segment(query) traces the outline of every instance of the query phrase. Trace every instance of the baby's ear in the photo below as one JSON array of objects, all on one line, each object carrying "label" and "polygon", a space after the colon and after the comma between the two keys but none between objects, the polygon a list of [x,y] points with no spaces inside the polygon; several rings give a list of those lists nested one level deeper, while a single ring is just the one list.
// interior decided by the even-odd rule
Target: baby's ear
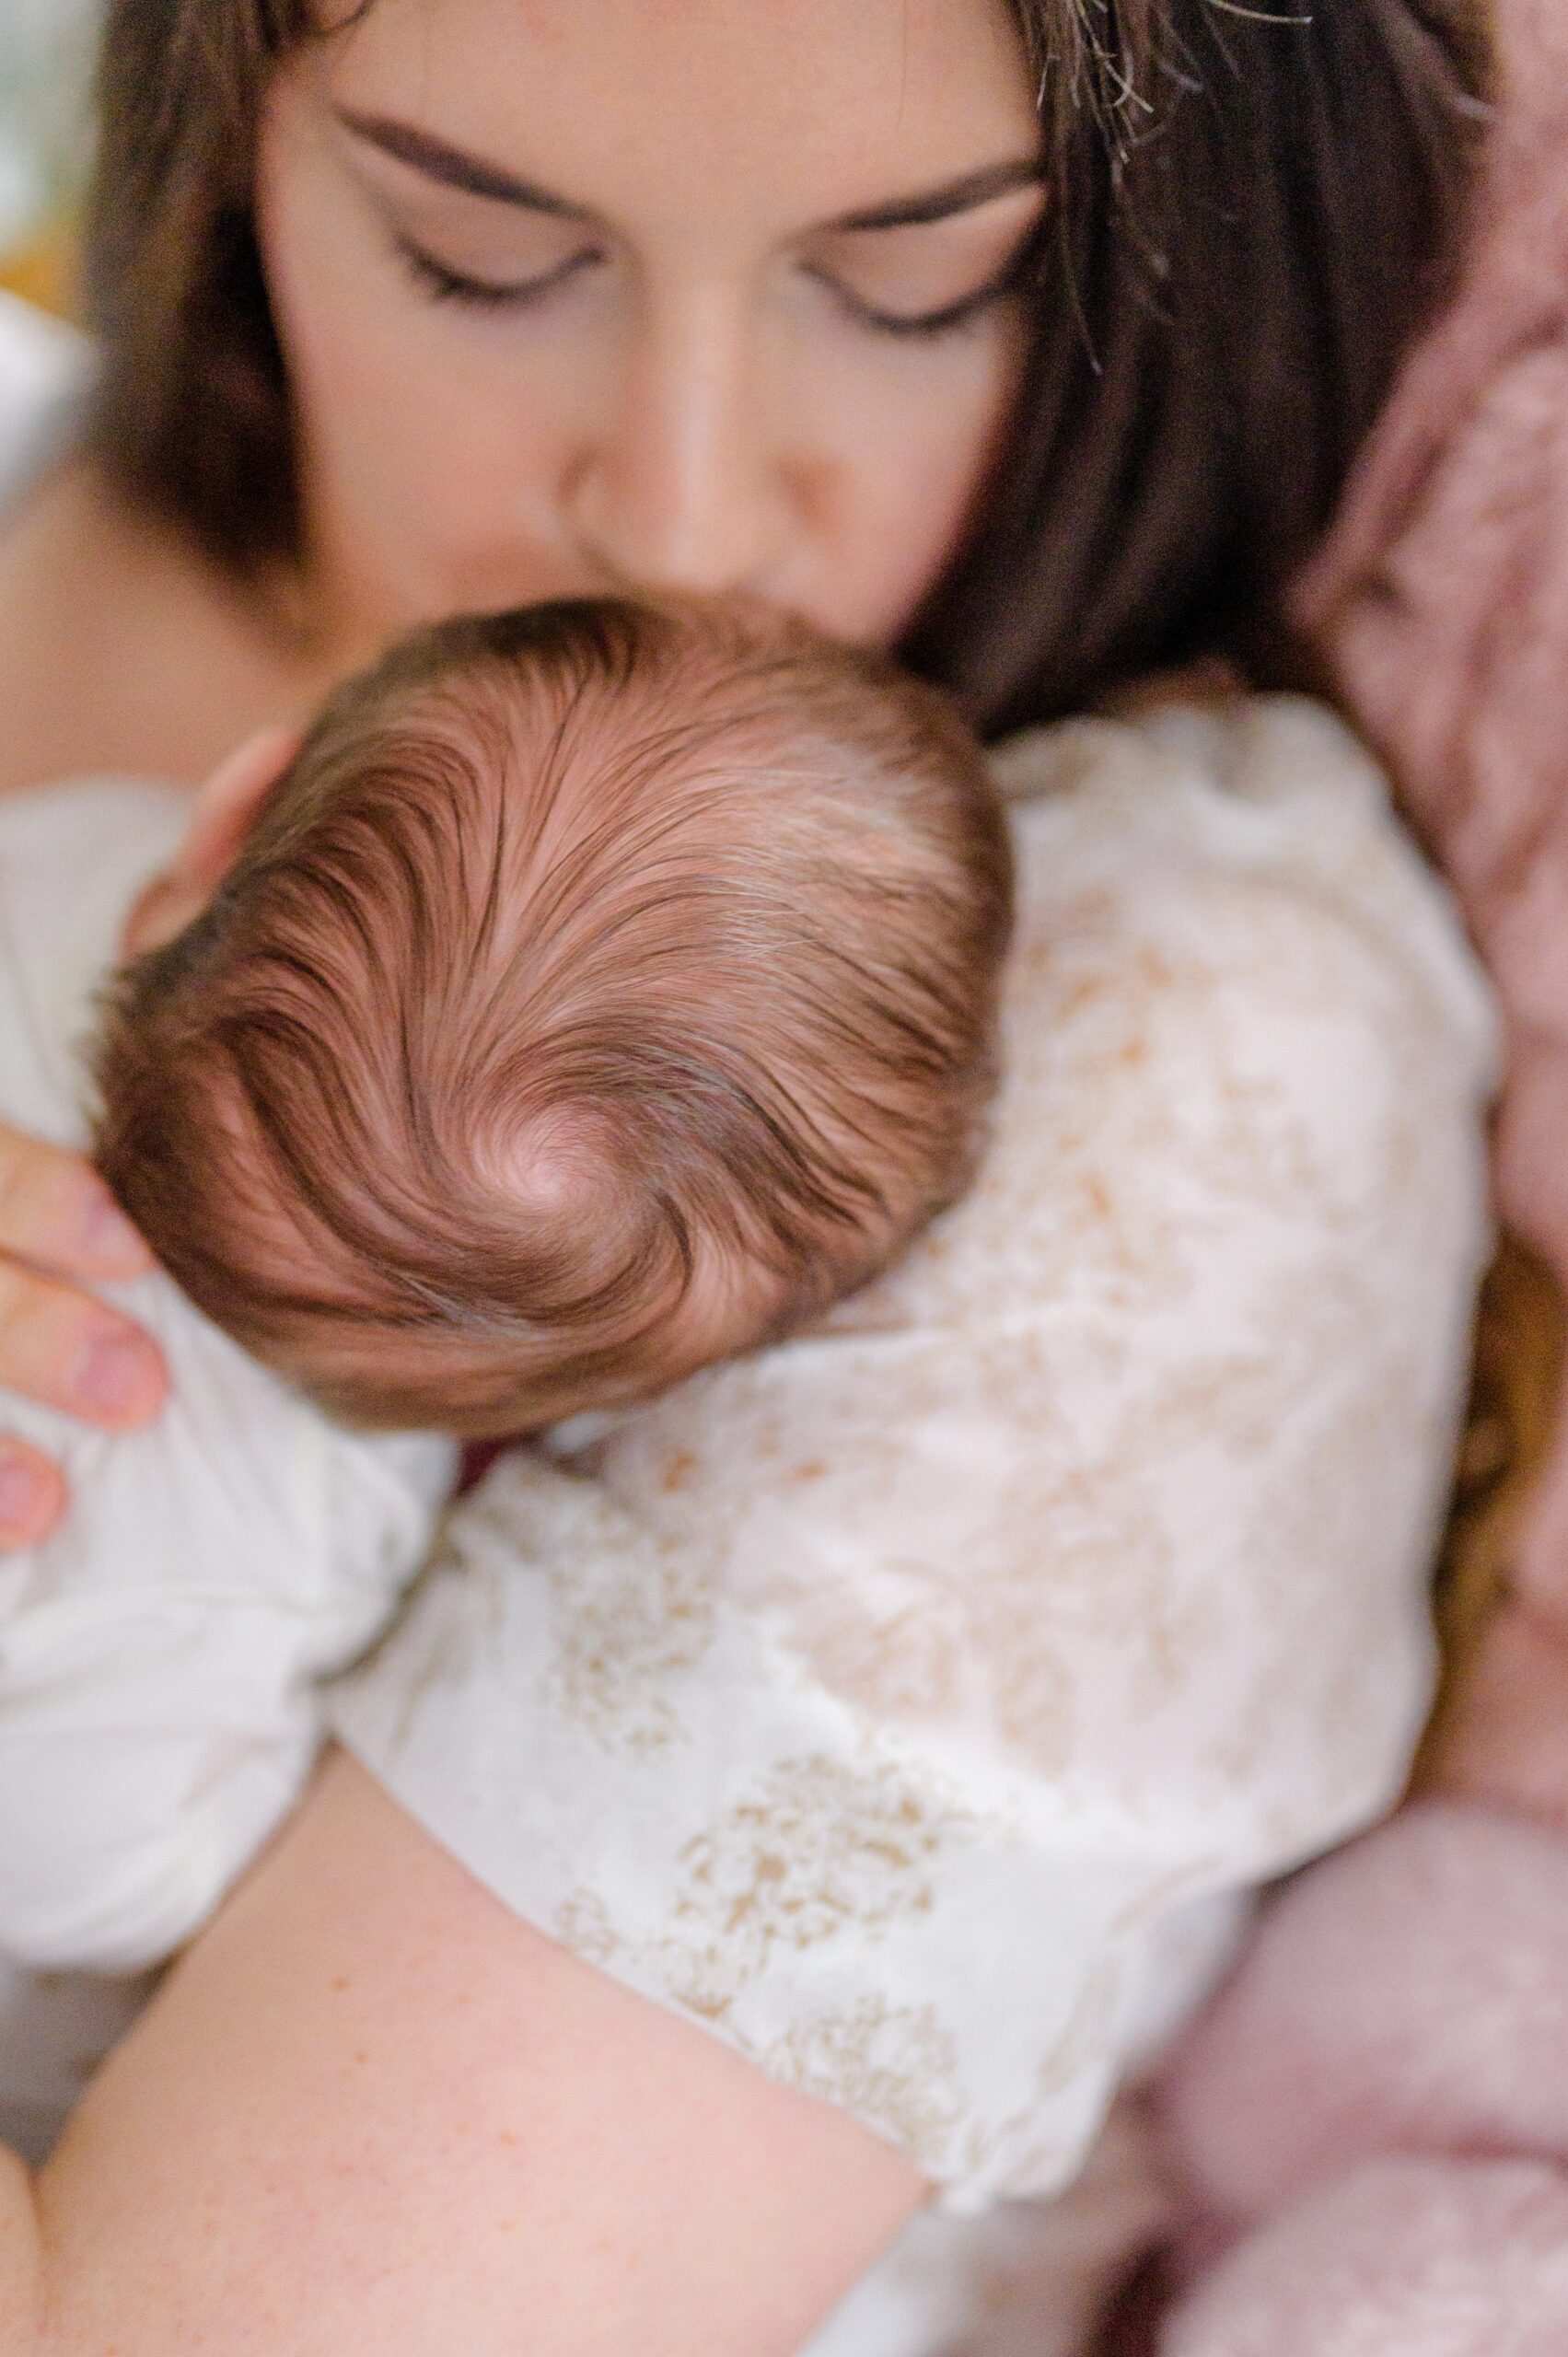
[{"label": "baby's ear", "polygon": [[128,918],[122,943],[122,955],[137,956],[165,945],[202,913],[240,849],[265,798],[295,756],[302,740],[299,732],[275,727],[254,736],[219,766],[197,795],[187,832],[168,869],[153,880],[139,897]]},{"label": "baby's ear", "polygon": [[210,897],[239,852],[265,799],[297,753],[302,740],[301,731],[274,726],[251,737],[219,766],[199,791],[189,829],[173,865],[172,876],[179,883],[204,900]]}]

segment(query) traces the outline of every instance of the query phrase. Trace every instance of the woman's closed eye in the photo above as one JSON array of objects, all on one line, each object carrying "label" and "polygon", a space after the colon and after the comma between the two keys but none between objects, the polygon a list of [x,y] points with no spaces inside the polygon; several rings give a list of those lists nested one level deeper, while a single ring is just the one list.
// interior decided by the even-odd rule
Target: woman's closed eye
[{"label": "woman's closed eye", "polygon": [[422,292],[434,300],[485,310],[519,310],[542,302],[604,261],[601,250],[590,244],[582,245],[536,270],[515,276],[483,273],[450,263],[397,226],[389,227],[393,252]]},{"label": "woman's closed eye", "polygon": [[888,336],[910,338],[933,337],[958,331],[976,321],[1016,290],[1025,252],[1021,250],[1001,271],[977,286],[923,309],[884,308],[867,300],[823,268],[809,267],[807,274],[825,290],[854,323]]},{"label": "woman's closed eye", "polygon": [[1017,190],[971,211],[946,218],[874,228],[830,231],[800,262],[807,277],[828,292],[854,322],[887,334],[912,337],[936,335],[962,328],[1013,294],[1029,258],[1043,203],[1042,191],[1036,186]]},{"label": "woman's closed eye", "polygon": [[513,197],[470,181],[505,179],[492,168],[439,147],[442,164],[421,160],[433,143],[414,130],[343,114],[330,126],[352,184],[366,203],[384,250],[427,299],[484,310],[517,310],[543,301],[605,259],[604,242],[578,209],[519,187]]}]

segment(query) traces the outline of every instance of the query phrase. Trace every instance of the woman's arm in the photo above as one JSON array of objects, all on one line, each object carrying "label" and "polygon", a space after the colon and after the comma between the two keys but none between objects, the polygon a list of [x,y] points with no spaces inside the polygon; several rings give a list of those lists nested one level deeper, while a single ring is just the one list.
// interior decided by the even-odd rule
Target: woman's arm
[{"label": "woman's arm", "polygon": [[787,2357],[921,2201],[925,2189],[907,2163],[842,2113],[775,2086],[718,2042],[576,1959],[513,1916],[421,1832],[350,1759],[333,1756],[285,1834],[182,1962],[84,2099],[56,2155],[30,2189],[19,2169],[5,2180],[0,2278],[6,2357],[163,2357],[188,2348],[238,2357]]}]

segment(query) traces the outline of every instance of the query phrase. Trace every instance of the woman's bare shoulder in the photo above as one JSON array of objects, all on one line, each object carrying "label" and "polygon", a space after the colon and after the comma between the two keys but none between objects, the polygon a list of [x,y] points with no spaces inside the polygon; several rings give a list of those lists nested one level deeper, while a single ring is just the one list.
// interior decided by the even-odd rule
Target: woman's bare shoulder
[{"label": "woman's bare shoulder", "polygon": [[85,463],[69,461],[47,476],[0,527],[0,793],[52,779],[109,772],[161,777],[194,784],[238,737],[279,716],[291,701],[292,674],[238,598],[201,563],[111,498]]}]

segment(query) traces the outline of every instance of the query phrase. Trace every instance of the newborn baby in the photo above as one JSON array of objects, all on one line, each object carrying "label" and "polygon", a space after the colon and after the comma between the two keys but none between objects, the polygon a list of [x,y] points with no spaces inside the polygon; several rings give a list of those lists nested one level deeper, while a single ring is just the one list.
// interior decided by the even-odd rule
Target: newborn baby
[{"label": "newborn baby", "polygon": [[[455,622],[421,635],[336,696],[294,760],[244,758],[215,781],[189,830],[183,798],[138,785],[94,784],[13,799],[0,808],[0,1113],[29,1130],[80,1142],[78,1035],[123,946],[137,954],[110,990],[95,1048],[98,1164],[167,1271],[123,1295],[170,1359],[172,1401],[150,1431],[110,1439],[21,1406],[17,1423],[66,1462],[74,1506],[60,1533],[0,1565],[0,1953],[30,1964],[130,1969],[165,1955],[193,1929],[293,1801],[319,1741],[312,1683],[364,1649],[424,1553],[456,1467],[449,1436],[513,1434],[651,1395],[703,1364],[784,1333],[862,1282],[963,1185],[977,1141],[1009,899],[1008,839],[981,755],[936,698],[875,660],[829,649],[799,629],[695,604],[651,610],[604,601]],[[148,865],[185,840],[150,889]]]}]

